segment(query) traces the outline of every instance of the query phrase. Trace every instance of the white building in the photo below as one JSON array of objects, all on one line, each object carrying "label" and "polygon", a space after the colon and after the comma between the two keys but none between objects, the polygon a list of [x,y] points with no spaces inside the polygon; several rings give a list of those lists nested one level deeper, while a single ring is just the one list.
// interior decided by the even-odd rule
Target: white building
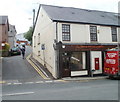
[{"label": "white building", "polygon": [[27,41],[27,39],[25,39],[24,34],[25,33],[19,33],[21,34],[16,34],[16,40]]},{"label": "white building", "polygon": [[92,71],[94,71],[94,74],[99,74],[103,73],[104,61],[104,56],[105,50],[110,48],[114,48],[116,47],[118,43],[117,44],[118,26],[119,28],[117,17],[118,19],[118,14],[109,12],[98,11],[94,10],[89,10],[76,8],[68,7],[62,7],[46,5],[40,5],[37,16],[33,35],[33,57],[48,69],[56,79],[57,78],[72,76],[76,76],[85,75],[92,76]]},{"label": "white building", "polygon": [[25,33],[19,33],[21,34],[16,34],[16,44],[24,43],[28,44],[30,42],[24,37]]},{"label": "white building", "polygon": [[14,47],[15,45],[16,38],[15,37],[17,32],[15,26],[13,25],[9,25],[8,40],[9,45],[10,43],[10,48]]}]

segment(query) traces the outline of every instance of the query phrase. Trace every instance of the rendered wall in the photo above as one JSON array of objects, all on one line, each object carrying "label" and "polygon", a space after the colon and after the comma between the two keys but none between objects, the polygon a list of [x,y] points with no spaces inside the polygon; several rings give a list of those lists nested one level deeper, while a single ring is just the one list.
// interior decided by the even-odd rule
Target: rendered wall
[{"label": "rendered wall", "polygon": [[[55,65],[56,67],[55,63],[56,65],[55,60],[55,52],[53,48],[53,45],[55,37],[56,31],[55,32],[56,28],[55,30],[56,24],[53,22],[52,22],[44,10],[41,7],[38,18],[34,32],[33,39],[33,54],[35,59],[36,59],[43,65],[45,64],[48,70],[52,73],[55,78],[56,76],[56,72]],[[45,50],[42,50],[41,47],[43,43],[45,46]],[[40,45],[39,43],[40,41]]]},{"label": "rendered wall", "polygon": [[[59,23],[59,31],[58,29],[59,33],[59,41],[62,41],[62,24],[70,24],[70,31],[71,41],[69,42],[63,41],[66,43],[91,43],[90,38],[90,25],[84,24],[74,24],[70,23],[72,24],[68,23]],[[115,43],[117,42],[112,42],[112,41],[111,26],[98,26],[97,24],[97,40],[98,38],[97,43]]]}]

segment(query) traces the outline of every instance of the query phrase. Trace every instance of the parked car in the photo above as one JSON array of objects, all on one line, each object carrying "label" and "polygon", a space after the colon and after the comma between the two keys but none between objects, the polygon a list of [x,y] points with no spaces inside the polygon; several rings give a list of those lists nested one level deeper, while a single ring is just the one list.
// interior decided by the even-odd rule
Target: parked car
[{"label": "parked car", "polygon": [[13,47],[15,48],[12,48],[10,52],[12,56],[13,55],[21,55],[21,50],[17,47]]}]

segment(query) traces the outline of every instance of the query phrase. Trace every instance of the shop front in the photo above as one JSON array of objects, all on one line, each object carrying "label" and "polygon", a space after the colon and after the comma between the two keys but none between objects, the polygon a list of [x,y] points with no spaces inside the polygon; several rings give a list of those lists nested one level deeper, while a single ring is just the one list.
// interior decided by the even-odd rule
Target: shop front
[{"label": "shop front", "polygon": [[104,56],[105,50],[109,48],[114,48],[117,46],[112,44],[111,45],[99,44],[93,44],[95,45],[87,44],[64,44],[60,43],[58,45],[60,46],[58,48],[59,52],[59,77],[64,77],[81,76],[85,75],[88,76],[92,76],[94,70],[95,71],[96,69],[96,73],[101,72],[101,73],[103,72]]}]

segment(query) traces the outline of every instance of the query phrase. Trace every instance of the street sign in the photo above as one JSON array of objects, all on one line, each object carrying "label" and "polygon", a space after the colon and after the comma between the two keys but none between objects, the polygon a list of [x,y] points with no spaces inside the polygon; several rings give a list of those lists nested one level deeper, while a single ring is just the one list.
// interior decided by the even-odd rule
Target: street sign
[{"label": "street sign", "polygon": [[45,44],[42,44],[41,47],[42,50],[45,50]]}]

